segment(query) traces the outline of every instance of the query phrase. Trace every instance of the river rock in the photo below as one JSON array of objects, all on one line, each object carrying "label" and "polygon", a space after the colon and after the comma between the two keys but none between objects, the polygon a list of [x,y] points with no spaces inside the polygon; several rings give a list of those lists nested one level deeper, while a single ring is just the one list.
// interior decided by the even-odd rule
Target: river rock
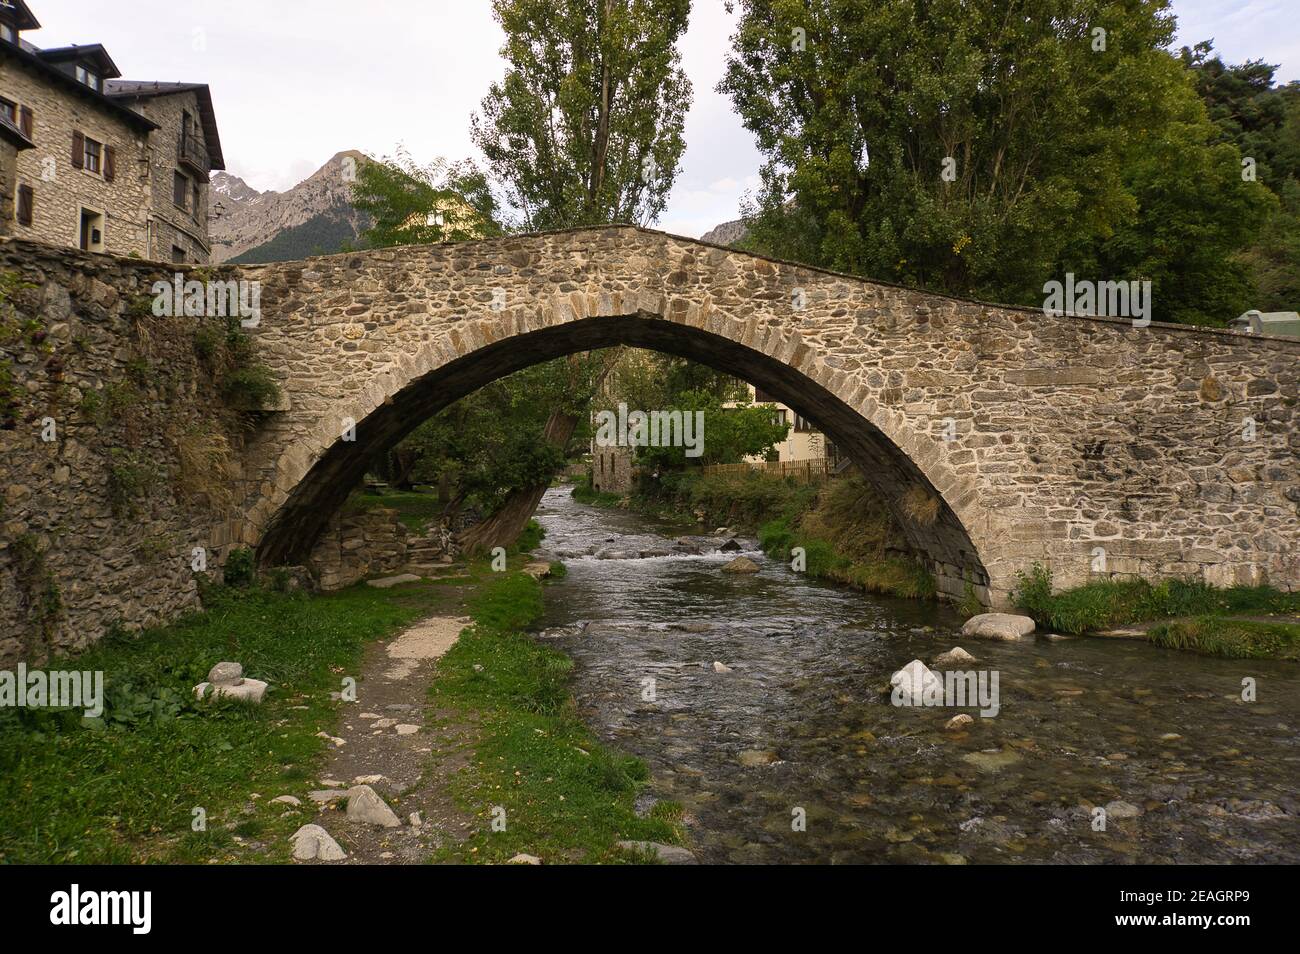
[{"label": "river rock", "polygon": [[936,667],[944,668],[955,667],[976,662],[976,658],[960,647],[954,648],[934,658],[933,663]]},{"label": "river rock", "polygon": [[968,714],[963,713],[955,716],[946,722],[944,729],[950,731],[959,731],[974,723],[973,717]]},{"label": "river rock", "polygon": [[616,844],[621,849],[639,854],[653,854],[660,863],[671,865],[695,865],[699,863],[695,856],[688,850],[682,847],[647,841],[621,841]]},{"label": "river rock", "polygon": [[1018,763],[1022,761],[1022,756],[1014,751],[1006,750],[998,750],[990,752],[977,752],[969,753],[963,756],[963,761],[973,766],[980,772],[991,774]]},{"label": "river rock", "polygon": [[528,563],[522,568],[522,572],[538,580],[551,576],[551,567],[549,563],[537,561]]},{"label": "river rock", "polygon": [[753,561],[748,558],[742,556],[734,559],[722,567],[721,571],[725,573],[740,574],[750,574],[759,572],[759,566]]},{"label": "river rock", "polygon": [[346,812],[348,818],[354,822],[388,828],[400,827],[401,823],[397,816],[381,797],[368,785],[359,785],[347,790],[348,802]]},{"label": "river rock", "polygon": [[315,823],[302,826],[292,837],[293,843],[293,857],[298,860],[340,861],[346,858],[346,853],[325,829]]},{"label": "river rock", "polygon": [[1107,818],[1114,819],[1129,819],[1137,817],[1144,813],[1140,807],[1122,800],[1115,800],[1108,803],[1104,807]]},{"label": "river rock", "polygon": [[1035,628],[1035,622],[1029,617],[1002,613],[983,613],[970,618],[962,627],[962,635],[975,637],[1008,641],[1018,639],[1033,632]]},{"label": "river rock", "polygon": [[734,538],[730,538],[719,547],[719,552],[737,552],[741,550],[743,546]]},{"label": "river rock", "polygon": [[506,862],[509,864],[542,865],[542,861],[539,856],[523,853],[517,853]]},{"label": "river rock", "polygon": [[727,666],[719,661],[713,661],[713,669],[715,673],[723,674],[732,673],[732,668]]},{"label": "river rock", "polygon": [[942,687],[941,680],[918,659],[914,659],[901,669],[892,674],[890,682],[891,695],[896,691],[900,705],[922,705],[925,691],[934,691],[930,688],[935,685],[941,691]]},{"label": "river rock", "polygon": [[779,760],[777,753],[767,750],[745,750],[739,753],[738,759],[741,764],[747,767],[757,767],[771,764]]}]

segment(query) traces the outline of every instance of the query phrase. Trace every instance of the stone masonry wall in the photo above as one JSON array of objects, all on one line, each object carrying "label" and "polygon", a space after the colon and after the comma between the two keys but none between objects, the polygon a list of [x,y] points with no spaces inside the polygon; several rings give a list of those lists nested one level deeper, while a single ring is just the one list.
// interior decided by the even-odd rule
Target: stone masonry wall
[{"label": "stone masonry wall", "polygon": [[398,511],[386,508],[372,508],[355,512],[338,511],[332,516],[326,528],[312,549],[307,566],[322,591],[332,591],[344,588],[371,575],[394,572],[407,564],[407,530],[398,518]]}]

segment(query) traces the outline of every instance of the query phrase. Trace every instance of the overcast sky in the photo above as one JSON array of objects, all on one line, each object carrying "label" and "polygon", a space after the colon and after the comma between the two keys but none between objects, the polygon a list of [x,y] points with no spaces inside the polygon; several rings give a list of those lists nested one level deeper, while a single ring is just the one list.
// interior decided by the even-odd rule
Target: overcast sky
[{"label": "overcast sky", "polygon": [[[486,0],[164,0],[120,0],[114,3],[90,3],[85,0],[28,0],[43,28],[26,36],[42,47],[101,42],[128,79],[203,81],[211,86],[227,168],[258,190],[290,188],[344,148],[385,156],[402,142],[418,160],[474,156],[467,123],[490,83],[504,72],[498,53],[502,38]],[[690,28],[682,44],[684,64],[696,94],[687,121],[683,167],[659,227],[694,237],[722,221],[736,218],[742,194],[756,185],[759,156],[727,100],[715,92],[732,27],[721,0],[694,0]],[[1297,0],[1174,0],[1181,44],[1211,37],[1227,61],[1261,58],[1280,65],[1279,81],[1300,78],[1300,35]]]}]

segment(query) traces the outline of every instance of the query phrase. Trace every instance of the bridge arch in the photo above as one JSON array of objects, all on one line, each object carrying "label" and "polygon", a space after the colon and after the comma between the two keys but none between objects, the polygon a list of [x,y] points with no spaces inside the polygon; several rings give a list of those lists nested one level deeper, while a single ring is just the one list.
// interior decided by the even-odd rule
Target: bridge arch
[{"label": "bridge arch", "polygon": [[[963,483],[942,460],[933,435],[918,432],[914,423],[845,387],[848,380],[797,332],[747,343],[726,335],[721,320],[708,331],[688,307],[666,315],[644,311],[576,317],[561,307],[544,311],[535,328],[501,339],[499,321],[483,317],[449,339],[430,342],[367,393],[367,403],[351,414],[328,420],[305,441],[286,450],[278,466],[284,490],[260,501],[261,513],[271,512],[257,545],[259,560],[267,565],[303,562],[327,521],[362,477],[368,464],[425,420],[458,399],[513,371],[575,352],[625,345],[647,348],[698,361],[751,382],[816,423],[849,456],[892,511],[910,546],[934,574],[941,592],[960,598],[967,582],[987,601],[989,579],[967,525],[979,527],[974,496],[960,493]],[[939,505],[934,519],[921,522],[905,514],[902,499],[916,487]],[[341,439],[343,418],[356,422],[353,440]],[[618,309],[612,298],[605,298],[606,311]]]}]

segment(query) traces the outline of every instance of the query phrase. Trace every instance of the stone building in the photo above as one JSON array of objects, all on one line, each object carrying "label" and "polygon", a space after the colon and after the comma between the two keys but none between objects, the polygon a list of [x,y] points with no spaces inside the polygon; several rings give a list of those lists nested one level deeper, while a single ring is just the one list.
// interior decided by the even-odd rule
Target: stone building
[{"label": "stone building", "polygon": [[[0,234],[85,250],[174,262],[207,263],[211,252],[207,222],[209,173],[225,166],[208,86],[196,83],[165,83],[122,80],[120,71],[101,44],[42,49],[21,35],[40,26],[24,0],[0,3],[0,128],[0,140],[0,196],[12,193],[12,210],[7,206]],[[14,130],[30,147],[12,143]],[[18,150],[9,163],[11,145]]]}]

